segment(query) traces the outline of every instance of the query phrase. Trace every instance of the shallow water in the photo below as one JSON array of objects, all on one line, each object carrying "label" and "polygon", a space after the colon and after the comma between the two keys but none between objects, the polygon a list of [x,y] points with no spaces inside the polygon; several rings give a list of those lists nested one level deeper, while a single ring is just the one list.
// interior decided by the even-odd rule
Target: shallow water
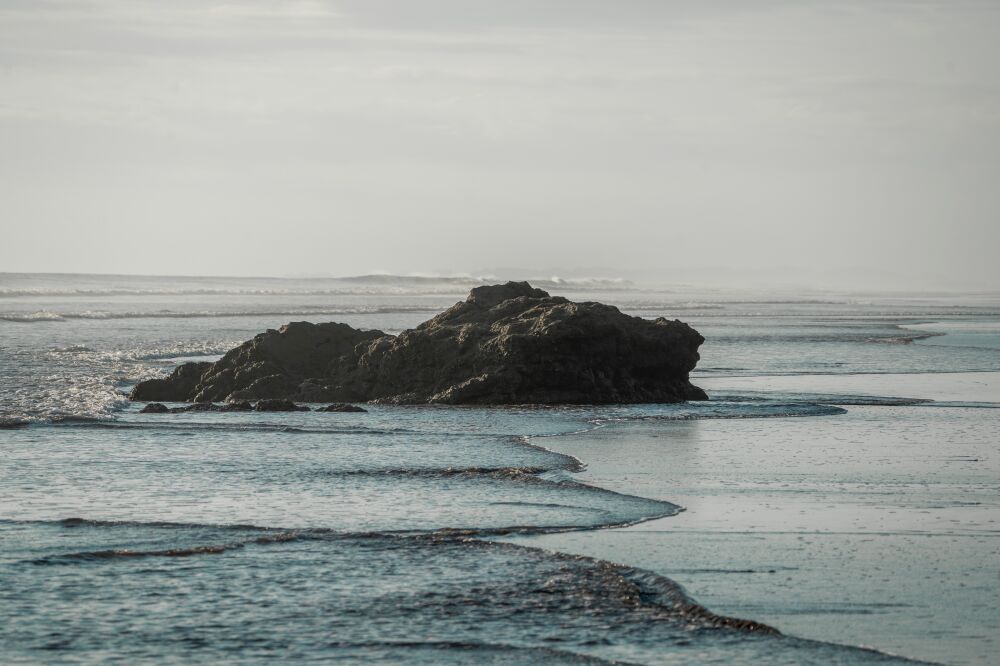
[{"label": "shallow water", "polygon": [[[126,524],[113,526],[86,524],[15,525],[8,528],[2,597],[11,617],[4,629],[11,659],[67,654],[86,661],[103,659],[177,661],[213,659],[251,661],[273,658],[298,661],[339,660],[470,663],[490,657],[516,663],[589,663],[591,659],[632,660],[647,663],[752,663],[764,658],[773,663],[850,663],[887,660],[879,655],[733,628],[691,606],[670,582],[638,571],[591,560],[550,554],[537,550],[449,538],[410,538]],[[229,549],[210,555],[171,556],[162,549],[180,543],[228,545]],[[124,544],[149,547],[148,556],[121,555]],[[105,550],[84,554],[77,549],[96,545]]]},{"label": "shallow water", "polygon": [[[4,662],[262,660],[436,663],[588,663],[601,659],[640,663],[866,663],[891,657],[834,643],[862,643],[919,658],[971,663],[985,626],[965,618],[987,617],[994,606],[971,603],[999,588],[984,572],[994,559],[996,468],[968,458],[996,459],[982,435],[1000,410],[922,402],[902,393],[739,384],[712,386],[713,401],[680,405],[542,409],[516,408],[370,407],[369,413],[226,413],[142,414],[121,395],[136,380],[164,373],[183,358],[211,358],[246,338],[291,319],[332,320],[393,332],[415,324],[459,299],[473,282],[0,276],[0,419],[31,421],[28,427],[0,430],[0,653]],[[1000,370],[996,351],[955,338],[946,325],[978,336],[999,310],[990,298],[873,300],[637,290],[626,285],[567,285],[569,298],[609,301],[636,315],[682,317],[706,335],[702,377],[759,374],[873,372],[935,373],[948,369]],[[933,623],[937,651],[911,643],[858,639],[855,607],[884,623],[864,622],[887,637],[907,634],[900,626]],[[973,582],[966,609],[939,617],[920,605],[949,586]],[[853,581],[810,575],[734,575],[753,584],[718,582],[718,569],[756,569],[769,563],[777,571],[815,572],[821,564]],[[870,443],[892,431],[923,442],[902,465]],[[873,568],[884,549],[912,556],[876,586]],[[930,561],[942,572],[935,588],[907,584]],[[627,567],[579,556],[620,540],[636,539],[626,551],[595,552]],[[514,538],[578,553],[570,556],[496,541]],[[973,546],[938,545],[938,537],[961,538]],[[762,619],[791,635],[779,635],[752,621]],[[864,588],[872,598],[860,601],[846,591]],[[843,600],[822,596],[832,588],[845,592]],[[690,586],[694,602],[672,580]]]},{"label": "shallow water", "polygon": [[[4,434],[6,476],[0,490],[0,574],[7,617],[4,635],[12,658],[34,659],[51,651],[85,659],[263,658],[280,654],[299,659],[347,658],[464,661],[503,645],[519,647],[514,660],[561,663],[578,655],[656,664],[696,659],[738,664],[767,657],[781,663],[882,660],[881,655],[761,633],[755,625],[721,619],[692,604],[668,579],[600,562],[473,540],[504,534],[574,530],[633,523],[675,514],[677,505],[579,483],[571,474],[582,469],[579,460],[529,443],[515,431],[543,443],[553,436],[623,419],[690,422],[694,418],[752,417],[766,412],[757,403],[720,404],[553,410],[374,407],[368,414],[220,414],[140,415],[133,406],[114,421],[37,425]],[[808,407],[775,404],[769,414],[802,415]]]},{"label": "shallow water", "polygon": [[[970,407],[954,402],[897,404],[848,396],[847,414],[803,419],[674,422],[632,421],[616,423],[583,437],[571,435],[546,440],[554,449],[588,461],[583,481],[652,498],[669,498],[686,508],[682,514],[625,529],[585,535],[567,534],[517,538],[518,543],[589,555],[648,569],[681,583],[691,595],[718,612],[756,618],[797,636],[877,647],[890,652],[945,663],[978,664],[992,662],[1000,632],[1000,458],[996,436],[1000,429],[1000,405]],[[836,397],[821,391],[832,383],[817,381],[811,394],[798,394],[802,400],[821,395],[835,403]],[[757,387],[782,385],[768,378],[757,380]]]}]

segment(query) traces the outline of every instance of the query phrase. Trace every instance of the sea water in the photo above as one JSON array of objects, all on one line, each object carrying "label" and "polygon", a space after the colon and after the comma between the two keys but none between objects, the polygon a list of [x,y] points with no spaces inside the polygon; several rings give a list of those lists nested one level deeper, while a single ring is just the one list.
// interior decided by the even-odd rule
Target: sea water
[{"label": "sea water", "polygon": [[[542,287],[577,300],[601,300],[636,315],[679,317],[707,336],[699,371],[714,399],[678,405],[535,408],[370,407],[369,413],[226,413],[142,414],[122,396],[135,381],[163,374],[182,360],[211,360],[242,340],[291,320],[336,321],[397,333],[459,300],[477,280],[378,277],[342,280],[2,275],[0,279],[0,420],[19,427],[0,430],[0,660],[5,662],[255,660],[438,663],[869,663],[908,657],[974,664],[984,653],[988,620],[996,617],[997,455],[990,433],[998,414],[989,400],[928,402],[903,394],[774,385],[760,381],[893,372],[925,377],[960,371],[998,372],[997,299],[989,295],[928,298],[642,289],[621,282],[548,280]],[[870,443],[915,441],[901,469]],[[879,566],[887,554],[908,552],[910,567]],[[933,648],[907,637],[918,624],[935,637]],[[913,581],[937,572],[932,585]]]}]

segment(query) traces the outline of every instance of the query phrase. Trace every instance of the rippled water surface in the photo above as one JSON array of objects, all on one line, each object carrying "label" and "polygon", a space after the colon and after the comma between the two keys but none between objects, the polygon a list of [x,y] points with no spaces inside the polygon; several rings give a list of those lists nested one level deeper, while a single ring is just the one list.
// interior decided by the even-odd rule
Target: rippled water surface
[{"label": "rippled water surface", "polygon": [[[705,584],[708,610],[670,579],[692,569],[743,566],[733,558],[754,556],[738,539],[676,535],[668,542],[651,536],[635,554],[598,553],[623,565],[581,556],[601,535],[635,533],[603,527],[678,524],[739,505],[743,490],[790,484],[767,501],[784,507],[773,519],[799,529],[787,511],[804,509],[797,496],[857,507],[852,519],[867,530],[889,515],[856,498],[903,492],[931,513],[906,508],[907,530],[941,527],[940,521],[968,519],[967,507],[932,508],[942,501],[978,502],[979,537],[996,535],[994,504],[971,497],[997,488],[996,465],[963,462],[957,443],[977,432],[976,455],[995,455],[981,437],[990,406],[933,403],[901,394],[739,385],[739,377],[871,372],[936,373],[952,370],[997,371],[996,304],[988,298],[918,299],[797,298],[638,290],[625,285],[564,285],[568,297],[612,302],[634,315],[682,317],[707,336],[699,375],[736,381],[712,390],[712,402],[675,405],[542,408],[369,407],[368,413],[224,413],[142,414],[122,396],[133,382],[166,372],[183,358],[211,358],[256,333],[293,319],[332,320],[393,332],[414,325],[464,296],[468,281],[305,281],[0,275],[0,420],[0,467],[0,662],[337,660],[360,663],[864,663],[896,660],[885,653],[835,644],[852,633],[776,632],[785,620],[768,604],[781,584],[738,585],[739,602]],[[912,430],[937,432],[952,495],[927,482],[928,457],[899,467],[832,450],[839,436],[862,445],[887,423],[904,428],[921,409]],[[768,540],[779,566],[791,566],[840,546],[784,544]],[[889,422],[849,420],[857,410],[898,410]],[[750,526],[767,523],[769,513],[753,511],[741,517]],[[562,553],[527,547],[558,537]],[[995,578],[974,577],[979,591],[997,590]],[[931,616],[944,641],[963,639]],[[825,441],[823,454],[795,444],[812,439]],[[873,549],[909,547],[875,537]],[[987,547],[975,556],[990,566],[997,553]],[[817,469],[849,482],[821,483]],[[833,520],[815,511],[816,529]]]}]

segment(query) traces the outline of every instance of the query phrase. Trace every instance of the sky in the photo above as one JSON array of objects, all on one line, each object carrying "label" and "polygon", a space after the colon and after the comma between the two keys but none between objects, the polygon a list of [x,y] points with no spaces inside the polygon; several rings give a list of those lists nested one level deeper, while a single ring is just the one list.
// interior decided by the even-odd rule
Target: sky
[{"label": "sky", "polygon": [[211,0],[0,0],[0,272],[73,272],[208,275],[350,275],[377,272],[436,274],[561,274],[703,284],[991,289],[1000,285],[1000,6],[996,1],[676,2],[669,0],[265,0],[218,2]]}]

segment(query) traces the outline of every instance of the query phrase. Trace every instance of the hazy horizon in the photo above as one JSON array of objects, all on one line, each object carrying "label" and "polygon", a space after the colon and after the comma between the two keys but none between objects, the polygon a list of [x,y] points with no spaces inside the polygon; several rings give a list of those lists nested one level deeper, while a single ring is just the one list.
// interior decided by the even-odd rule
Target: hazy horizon
[{"label": "hazy horizon", "polygon": [[993,182],[1000,171],[1000,87],[994,69],[1000,58],[1000,5],[984,2],[734,3],[435,0],[413,4],[386,0],[203,2],[11,0],[0,4],[0,225],[0,272],[221,276],[411,274],[488,274],[491,266],[522,273],[720,286],[800,286],[804,288],[986,290],[1000,283],[1000,192]]},{"label": "hazy horizon", "polygon": [[[607,292],[665,291],[693,297],[713,295],[720,298],[771,297],[782,299],[855,297],[868,298],[952,298],[981,297],[991,299],[1000,298],[1000,286],[986,286],[981,288],[892,286],[888,285],[873,286],[840,284],[804,284],[786,281],[746,280],[727,282],[721,279],[707,280],[672,281],[640,273],[616,274],[610,271],[533,270],[512,268],[447,274],[374,272],[348,275],[314,273],[263,275],[225,275],[130,273],[0,272],[0,296],[10,297],[44,293],[48,290],[65,295],[68,288],[63,280],[80,278],[73,290],[89,291],[147,289],[150,297],[162,288],[166,294],[172,293],[171,279],[204,284],[199,289],[240,289],[252,287],[225,287],[226,281],[244,282],[254,285],[253,289],[266,289],[269,282],[299,284],[299,287],[282,287],[292,294],[308,288],[303,283],[340,283],[368,285],[388,284],[413,289],[426,282],[429,288],[440,290],[445,285],[454,285],[459,292],[478,284],[490,284],[511,281],[526,281],[555,295],[590,291]],[[41,287],[33,281],[54,279]],[[165,285],[147,284],[149,280],[164,281]],[[100,285],[102,280],[121,280],[115,283]]]}]

